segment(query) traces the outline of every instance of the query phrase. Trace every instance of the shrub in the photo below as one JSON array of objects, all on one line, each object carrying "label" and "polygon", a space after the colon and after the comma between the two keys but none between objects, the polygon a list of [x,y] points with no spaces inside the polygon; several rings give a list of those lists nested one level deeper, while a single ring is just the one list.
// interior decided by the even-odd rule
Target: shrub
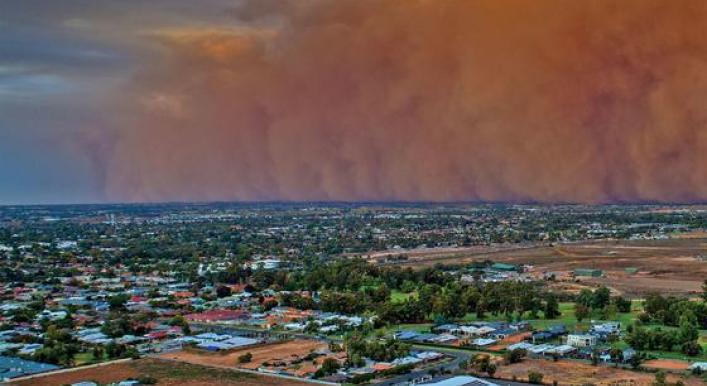
[{"label": "shrub", "polygon": [[521,362],[524,357],[525,357],[527,353],[526,350],[520,349],[515,349],[511,351],[504,354],[504,358],[509,364],[517,363]]},{"label": "shrub", "polygon": [[251,362],[252,358],[252,354],[249,352],[239,356],[238,359],[238,363],[247,363]]},{"label": "shrub", "polygon": [[156,378],[149,376],[140,376],[142,377],[138,377],[137,379],[140,384],[148,385],[157,384],[158,380]]},{"label": "shrub", "polygon": [[533,384],[542,384],[542,382],[544,375],[541,373],[534,371],[529,371],[528,376],[528,381]]}]

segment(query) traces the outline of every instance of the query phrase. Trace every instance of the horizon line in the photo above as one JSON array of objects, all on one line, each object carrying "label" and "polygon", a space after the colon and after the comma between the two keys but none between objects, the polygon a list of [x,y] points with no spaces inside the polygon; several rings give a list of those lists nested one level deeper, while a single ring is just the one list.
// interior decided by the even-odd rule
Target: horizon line
[{"label": "horizon line", "polygon": [[148,201],[72,202],[30,203],[0,203],[0,208],[17,207],[57,207],[80,206],[148,206],[171,205],[212,205],[225,204],[248,205],[271,205],[275,204],[286,205],[318,205],[322,206],[331,205],[476,205],[481,206],[486,205],[497,206],[506,205],[511,206],[515,205],[528,206],[575,206],[598,207],[621,206],[698,206],[707,205],[707,201],[677,202],[651,200],[641,201],[624,201],[589,203],[566,201],[551,202],[511,200],[507,201],[461,200],[444,201],[424,200],[330,200],[323,199],[319,200],[196,200],[190,201],[184,200]]}]

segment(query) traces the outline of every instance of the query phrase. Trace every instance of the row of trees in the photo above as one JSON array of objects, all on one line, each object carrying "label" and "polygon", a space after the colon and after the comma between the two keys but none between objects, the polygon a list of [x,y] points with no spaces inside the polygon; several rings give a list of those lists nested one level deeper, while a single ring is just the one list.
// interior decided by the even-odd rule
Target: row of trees
[{"label": "row of trees", "polygon": [[409,354],[410,346],[399,341],[390,339],[384,341],[374,340],[367,340],[362,334],[356,333],[345,336],[344,345],[347,355],[347,366],[362,367],[365,363],[364,358],[368,358],[377,361],[383,361],[388,362],[398,358],[403,357]]},{"label": "row of trees", "polygon": [[611,297],[610,290],[606,287],[602,286],[593,291],[589,289],[582,289],[575,299],[575,316],[579,322],[590,316],[596,315],[604,319],[611,319],[615,318],[617,313],[627,313],[631,311],[631,301],[620,296],[615,297]]},{"label": "row of trees", "polygon": [[[645,314],[644,321],[651,321],[674,327],[680,326],[682,317],[686,315],[703,329],[707,329],[707,298],[702,301],[692,301],[687,299],[674,297],[671,296],[667,297],[657,294],[653,294],[646,297],[644,304]],[[702,297],[707,297],[707,292],[705,292]],[[707,291],[707,286],[706,284],[705,289]]]},{"label": "row of trees", "polygon": [[629,327],[629,332],[625,339],[627,343],[637,350],[651,350],[680,351],[685,354],[691,356],[699,355],[702,351],[702,349],[698,342],[699,336],[699,332],[695,315],[688,311],[680,316],[679,325],[677,329],[651,328],[643,326],[640,322]]}]

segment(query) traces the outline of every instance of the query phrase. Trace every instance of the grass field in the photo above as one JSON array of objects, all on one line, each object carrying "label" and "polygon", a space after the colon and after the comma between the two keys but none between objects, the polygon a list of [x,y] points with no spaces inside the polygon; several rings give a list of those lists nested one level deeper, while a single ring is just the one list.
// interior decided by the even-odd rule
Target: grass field
[{"label": "grass field", "polygon": [[431,328],[435,324],[429,323],[424,323],[420,324],[396,324],[382,327],[376,330],[376,334],[384,336],[391,336],[394,332],[403,330],[408,331],[413,331],[425,333],[429,333]]},{"label": "grass field", "polygon": [[[554,319],[544,319],[541,311],[538,319],[528,319],[528,314],[524,315],[521,319],[530,322],[534,329],[545,329],[554,325],[564,324],[568,329],[585,330],[589,328],[590,320],[600,320],[601,316],[598,314],[592,315],[581,322],[577,321],[574,310],[574,303],[570,302],[561,302],[559,305],[560,316]],[[611,320],[621,322],[623,329],[635,321],[643,310],[641,301],[637,300],[632,302],[632,309],[630,313],[618,313]],[[476,313],[469,313],[461,321],[470,322],[481,320],[501,320],[505,317],[502,315],[493,316],[488,313],[484,319],[478,319]]]},{"label": "grass field", "polygon": [[403,302],[411,297],[416,296],[416,292],[406,293],[402,292],[398,290],[392,290],[391,293],[390,297],[392,302],[396,303]]},{"label": "grass field", "polygon": [[95,363],[102,362],[100,361],[96,361],[94,357],[92,352],[88,351],[89,352],[77,353],[74,357],[75,365],[79,366],[82,365]]}]

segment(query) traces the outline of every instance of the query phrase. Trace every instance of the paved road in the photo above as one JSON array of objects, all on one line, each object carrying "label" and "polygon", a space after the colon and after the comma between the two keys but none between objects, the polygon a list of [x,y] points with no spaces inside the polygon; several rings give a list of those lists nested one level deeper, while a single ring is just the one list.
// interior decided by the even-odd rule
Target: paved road
[{"label": "paved road", "polygon": [[452,361],[446,361],[438,363],[434,363],[422,369],[411,372],[406,374],[402,374],[385,380],[384,382],[376,383],[376,385],[390,386],[399,385],[407,385],[412,381],[418,382],[422,380],[430,380],[430,371],[434,370],[438,373],[442,373],[442,370],[457,371],[461,362],[469,360],[474,353],[457,350],[450,350],[434,348],[426,346],[417,346],[413,345],[413,348],[420,350],[441,352],[450,357],[452,357]]}]

